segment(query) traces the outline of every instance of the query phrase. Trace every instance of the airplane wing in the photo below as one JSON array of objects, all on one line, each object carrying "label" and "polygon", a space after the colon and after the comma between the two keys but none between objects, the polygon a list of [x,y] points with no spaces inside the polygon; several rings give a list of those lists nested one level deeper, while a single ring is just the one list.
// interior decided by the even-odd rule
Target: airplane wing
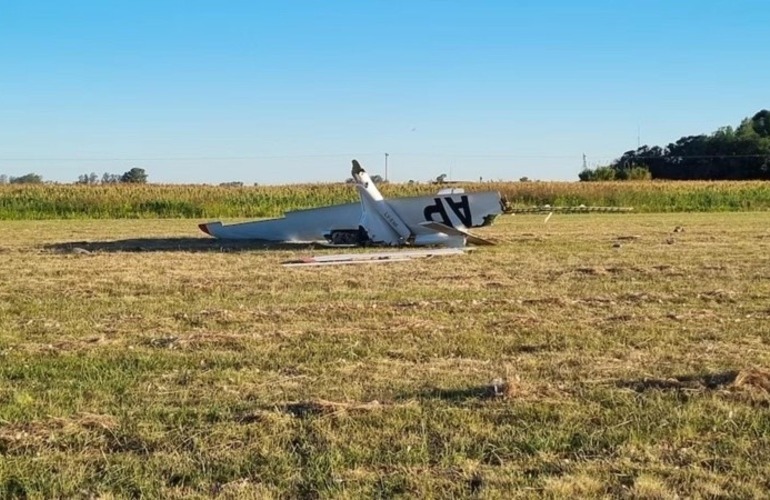
[{"label": "airplane wing", "polygon": [[212,222],[200,224],[199,228],[204,232],[214,237],[222,239],[238,239],[261,240],[279,242],[326,242],[326,235],[335,230],[344,230],[357,231],[362,214],[361,203],[349,203],[319,208],[287,212],[284,217],[278,218],[238,223],[225,225],[221,222]]}]

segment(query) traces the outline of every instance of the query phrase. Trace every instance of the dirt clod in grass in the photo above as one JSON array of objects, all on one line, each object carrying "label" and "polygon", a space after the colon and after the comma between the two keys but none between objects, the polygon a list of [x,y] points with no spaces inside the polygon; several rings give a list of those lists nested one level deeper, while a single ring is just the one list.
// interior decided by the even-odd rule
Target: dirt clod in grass
[{"label": "dirt clod in grass", "polygon": [[495,379],[491,386],[494,397],[501,397],[507,399],[512,399],[526,395],[527,392],[522,384],[519,376],[508,376],[504,379]]},{"label": "dirt clod in grass", "polygon": [[162,337],[147,340],[147,345],[158,348],[164,348],[173,349],[175,346],[177,341],[179,340],[178,337],[172,336],[166,336]]},{"label": "dirt clod in grass", "polygon": [[469,482],[469,486],[471,494],[478,494],[481,490],[483,486],[483,478],[480,474],[476,473],[472,477]]},{"label": "dirt clod in grass", "polygon": [[758,388],[770,393],[770,370],[758,368],[757,369],[741,370],[733,382],[732,386],[736,388],[747,387],[751,387]]},{"label": "dirt clod in grass", "polygon": [[587,275],[599,276],[608,274],[607,270],[601,267],[580,267],[575,269],[576,272]]}]

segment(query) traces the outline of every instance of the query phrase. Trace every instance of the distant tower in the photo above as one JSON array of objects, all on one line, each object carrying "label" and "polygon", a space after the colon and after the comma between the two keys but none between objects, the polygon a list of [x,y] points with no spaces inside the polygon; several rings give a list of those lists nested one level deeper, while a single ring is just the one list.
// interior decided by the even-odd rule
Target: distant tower
[{"label": "distant tower", "polygon": [[583,153],[582,156],[582,162],[583,170],[586,170],[587,168],[587,158],[585,153]]},{"label": "distant tower", "polygon": [[388,153],[384,153],[385,161],[385,180],[387,183],[388,179],[388,159],[389,155]]}]

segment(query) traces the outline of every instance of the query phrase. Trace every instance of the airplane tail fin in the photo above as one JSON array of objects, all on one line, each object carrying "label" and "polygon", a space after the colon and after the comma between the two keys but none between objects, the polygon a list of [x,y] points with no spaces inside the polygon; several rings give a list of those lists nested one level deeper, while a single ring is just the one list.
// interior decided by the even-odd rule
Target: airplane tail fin
[{"label": "airplane tail fin", "polygon": [[375,242],[381,242],[393,245],[405,243],[411,236],[411,232],[409,228],[383,197],[369,176],[355,158],[353,162],[352,173],[362,204],[362,217],[361,224]]},{"label": "airplane tail fin", "polygon": [[361,186],[376,202],[384,199],[369,175],[361,166],[357,160],[353,159],[352,162],[352,169],[351,174],[357,185]]}]

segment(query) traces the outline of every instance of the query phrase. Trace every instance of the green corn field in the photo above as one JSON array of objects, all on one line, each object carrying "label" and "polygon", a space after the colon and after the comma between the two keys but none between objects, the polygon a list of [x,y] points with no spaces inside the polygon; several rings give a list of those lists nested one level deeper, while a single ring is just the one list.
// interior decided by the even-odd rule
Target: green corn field
[{"label": "green corn field", "polygon": [[[351,185],[339,183],[276,186],[231,187],[204,185],[102,185],[94,186],[49,184],[39,185],[0,185],[0,220],[47,219],[188,218],[206,218],[273,217],[289,210],[314,207],[357,200],[357,194]],[[674,182],[643,182],[496,182],[453,185],[471,191],[498,190],[513,207],[542,206],[585,206],[632,207],[639,212],[757,211],[770,209],[770,182],[708,182],[696,181]],[[384,197],[427,195],[435,193],[441,186],[429,184],[385,184],[380,187]]]}]

